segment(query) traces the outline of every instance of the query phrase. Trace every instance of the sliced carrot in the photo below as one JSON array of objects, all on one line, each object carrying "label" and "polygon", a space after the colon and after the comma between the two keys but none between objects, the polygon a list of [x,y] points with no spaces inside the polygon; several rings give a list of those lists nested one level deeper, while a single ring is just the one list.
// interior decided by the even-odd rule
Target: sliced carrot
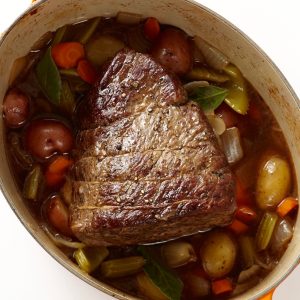
[{"label": "sliced carrot", "polygon": [[272,290],[268,293],[262,297],[261,297],[257,300],[272,300],[273,295],[275,291],[275,289]]},{"label": "sliced carrot", "polygon": [[296,198],[292,197],[287,197],[278,205],[277,210],[277,214],[281,217],[283,218],[284,217],[294,209],[298,206],[298,201]]},{"label": "sliced carrot", "polygon": [[157,19],[152,17],[149,17],[144,24],[144,33],[147,39],[151,40],[149,41],[154,41],[158,36],[160,32],[160,25]]},{"label": "sliced carrot", "polygon": [[245,223],[250,223],[254,222],[257,218],[257,215],[255,211],[249,207],[247,206],[240,206],[237,211],[236,214],[236,218]]},{"label": "sliced carrot", "polygon": [[234,219],[232,223],[228,226],[228,230],[229,229],[235,233],[235,234],[240,235],[248,231],[249,227],[247,225],[240,221],[236,219]]},{"label": "sliced carrot", "polygon": [[65,156],[58,156],[48,167],[46,170],[45,175],[46,182],[49,187],[52,187],[60,185],[64,183],[66,173],[72,165],[73,161],[69,158]]},{"label": "sliced carrot", "polygon": [[60,43],[53,46],[52,51],[52,56],[57,66],[64,69],[68,69],[76,67],[79,61],[85,57],[85,53],[84,48],[82,44],[78,42],[63,42],[65,43]]},{"label": "sliced carrot", "polygon": [[224,278],[226,279],[217,280],[212,282],[212,291],[214,295],[220,295],[225,293],[229,293],[232,292],[233,288],[232,282],[228,279]]},{"label": "sliced carrot", "polygon": [[77,67],[77,72],[81,78],[81,79],[90,84],[94,84],[98,77],[97,72],[92,64],[87,60],[80,60]]}]

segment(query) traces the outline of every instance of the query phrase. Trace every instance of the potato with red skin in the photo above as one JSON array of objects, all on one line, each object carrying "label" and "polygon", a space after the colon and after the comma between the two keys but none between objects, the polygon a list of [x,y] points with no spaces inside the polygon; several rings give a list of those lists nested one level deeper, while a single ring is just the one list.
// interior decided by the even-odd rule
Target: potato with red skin
[{"label": "potato with red skin", "polygon": [[59,196],[55,195],[57,196],[52,197],[47,204],[46,210],[47,218],[50,223],[58,232],[70,237],[74,235],[73,234],[69,225],[69,213],[68,209]]},{"label": "potato with red skin", "polygon": [[22,126],[27,120],[29,116],[30,110],[30,104],[29,97],[24,93],[18,89],[14,89],[10,90],[6,95],[3,104],[3,113],[5,122],[8,127],[14,128],[18,128]]},{"label": "potato with red skin", "polygon": [[26,129],[25,134],[25,147],[31,154],[37,158],[42,159],[50,158],[53,154],[58,153],[62,154],[67,153],[71,151],[74,143],[73,136],[71,131],[64,123],[57,120],[51,119],[36,119],[30,123]]},{"label": "potato with red skin", "polygon": [[169,71],[174,73],[178,75],[183,75],[187,73],[191,69],[192,65],[192,50],[186,34],[184,32],[174,28],[168,28],[161,33],[158,38],[150,52],[154,59],[158,62]]}]

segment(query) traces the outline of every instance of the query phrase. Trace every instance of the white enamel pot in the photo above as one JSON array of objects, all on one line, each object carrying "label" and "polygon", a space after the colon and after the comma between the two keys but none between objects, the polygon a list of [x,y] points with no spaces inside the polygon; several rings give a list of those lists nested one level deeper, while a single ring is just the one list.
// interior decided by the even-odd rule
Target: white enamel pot
[{"label": "white enamel pot", "polygon": [[[145,16],[154,16],[164,23],[176,25],[191,35],[199,35],[226,54],[234,64],[238,66],[244,75],[262,96],[276,118],[283,132],[288,144],[295,169],[296,185],[300,184],[300,103],[297,97],[281,73],[265,54],[246,36],[231,24],[215,13],[200,5],[188,0],[162,0],[158,1],[130,0],[115,1],[95,0],[43,0],[38,1],[18,18],[2,37],[0,43],[0,99],[2,100],[8,87],[9,75],[14,61],[18,58],[26,55],[34,43],[44,34],[49,31],[54,31],[60,26],[101,15],[106,16],[114,16],[118,11],[123,11],[141,14]],[[11,207],[25,227],[47,252],[70,271],[91,285],[108,294],[120,299],[134,299],[133,297],[125,294],[97,280],[83,272],[56,247],[39,226],[26,207],[23,202],[9,167],[4,145],[4,136],[3,121],[1,117],[0,126],[0,183],[2,191]],[[250,290],[234,299],[245,300],[256,299],[281,282],[293,269],[298,263],[300,251],[300,222],[299,217],[296,223],[294,236],[287,250],[274,270],[260,283]]]}]

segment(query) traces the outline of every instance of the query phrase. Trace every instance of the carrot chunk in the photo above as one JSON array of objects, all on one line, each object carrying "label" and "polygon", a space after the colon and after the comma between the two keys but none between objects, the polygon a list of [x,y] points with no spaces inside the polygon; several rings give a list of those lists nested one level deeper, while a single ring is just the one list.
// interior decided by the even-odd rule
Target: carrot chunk
[{"label": "carrot chunk", "polygon": [[247,225],[240,221],[236,219],[234,219],[232,223],[228,226],[228,230],[229,229],[235,233],[235,234],[240,235],[248,231],[249,227]]},{"label": "carrot chunk", "polygon": [[81,79],[90,84],[94,84],[97,78],[97,72],[93,66],[89,61],[84,59],[84,60],[79,61],[77,68],[77,72],[81,78]]},{"label": "carrot chunk", "polygon": [[73,162],[71,159],[65,156],[58,156],[48,167],[45,173],[45,177],[47,185],[51,187],[57,186],[63,184],[65,179],[65,176],[70,167],[72,166]]},{"label": "carrot chunk", "polygon": [[85,53],[84,48],[82,44],[78,42],[63,42],[65,43],[60,43],[53,46],[52,51],[52,56],[57,66],[64,69],[68,69],[76,67],[79,61],[85,57]]},{"label": "carrot chunk", "polygon": [[151,17],[147,19],[144,25],[144,33],[147,39],[151,40],[149,41],[154,41],[158,36],[160,32],[160,25],[157,19],[152,17]]},{"label": "carrot chunk", "polygon": [[240,206],[237,211],[236,214],[236,218],[245,223],[251,223],[257,219],[257,215],[255,211],[249,207],[247,206]]},{"label": "carrot chunk", "polygon": [[284,217],[288,214],[295,208],[298,206],[298,201],[296,198],[292,197],[287,197],[278,205],[277,210],[277,214],[281,217],[283,218]]},{"label": "carrot chunk", "polygon": [[217,280],[212,282],[212,291],[214,295],[220,295],[226,293],[232,292],[233,288],[232,282],[228,279],[224,278],[226,279]]}]

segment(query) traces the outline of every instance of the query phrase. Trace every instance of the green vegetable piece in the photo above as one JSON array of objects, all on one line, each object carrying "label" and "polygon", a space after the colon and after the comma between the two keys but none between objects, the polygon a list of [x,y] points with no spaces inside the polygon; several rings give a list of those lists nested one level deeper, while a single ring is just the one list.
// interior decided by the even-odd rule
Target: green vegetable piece
[{"label": "green vegetable piece", "polygon": [[180,300],[182,292],[183,287],[183,283],[179,278],[157,262],[152,256],[149,251],[147,247],[143,246],[138,246],[138,250],[143,256],[147,262],[144,267],[144,271],[149,277],[156,286],[166,295],[168,299],[173,300]]},{"label": "green vegetable piece", "polygon": [[61,102],[60,100],[60,106],[64,111],[70,114],[71,114],[74,112],[76,104],[74,94],[71,89],[68,82],[66,81],[62,81]]},{"label": "green vegetable piece", "polygon": [[88,273],[90,273],[97,269],[104,260],[109,254],[108,248],[104,247],[92,247],[90,248],[81,248],[76,250],[73,255],[77,263],[82,270]]},{"label": "green vegetable piece", "polygon": [[66,25],[61,27],[56,31],[56,32],[51,44],[53,45],[51,46],[53,46],[60,43],[61,42],[62,42],[68,28],[68,26]]},{"label": "green vegetable piece", "polygon": [[74,69],[60,69],[59,72],[61,75],[73,77],[79,77],[79,76],[78,72]]},{"label": "green vegetable piece", "polygon": [[226,103],[234,110],[238,113],[244,115],[247,113],[249,106],[249,100],[247,92],[246,85],[245,81],[241,73],[238,68],[233,65],[227,65],[224,70],[231,78],[231,80],[226,86],[228,89],[228,94],[225,100]]},{"label": "green vegetable piece", "polygon": [[42,171],[40,165],[36,165],[28,174],[25,179],[24,185],[23,188],[23,196],[27,199],[33,200],[37,201],[38,192],[42,185],[43,177]]},{"label": "green vegetable piece", "polygon": [[54,104],[59,105],[60,100],[61,88],[61,80],[60,75],[58,69],[53,60],[51,53],[51,47],[49,47],[42,58],[37,65],[36,70],[36,74],[41,88],[46,97]]},{"label": "green vegetable piece", "polygon": [[97,17],[87,22],[86,27],[85,25],[83,33],[80,36],[78,40],[80,43],[84,44],[88,43],[87,42],[91,37],[94,33],[97,28],[97,27],[101,20],[101,17]]},{"label": "green vegetable piece", "polygon": [[187,79],[191,80],[202,81],[210,81],[218,83],[222,83],[226,82],[230,80],[230,78],[227,74],[223,74],[209,68],[201,67],[195,67],[197,68],[193,68],[187,75]]},{"label": "green vegetable piece", "polygon": [[246,270],[247,269],[254,265],[255,261],[255,246],[253,238],[249,236],[241,236],[239,239],[239,243],[243,262],[243,266]]},{"label": "green vegetable piece", "polygon": [[258,251],[265,250],[268,246],[270,241],[276,224],[278,219],[278,215],[276,213],[272,212],[265,212],[265,213],[262,218],[257,231],[256,240],[256,244]]},{"label": "green vegetable piece", "polygon": [[210,85],[208,86],[198,87],[198,88],[194,90],[189,93],[189,98],[194,101],[198,103],[201,108],[205,111],[211,111],[216,109],[223,102],[225,98],[228,94],[228,90],[215,86]]},{"label": "green vegetable piece", "polygon": [[32,156],[23,149],[21,143],[21,137],[15,132],[13,132],[9,134],[8,139],[10,147],[10,152],[14,157],[21,167],[26,170],[31,170],[34,162]]},{"label": "green vegetable piece", "polygon": [[145,262],[144,258],[140,256],[131,256],[133,257],[129,257],[118,259],[109,260],[102,263],[101,268],[101,275],[106,278],[117,278],[134,274],[139,272],[142,268],[144,266]]}]

